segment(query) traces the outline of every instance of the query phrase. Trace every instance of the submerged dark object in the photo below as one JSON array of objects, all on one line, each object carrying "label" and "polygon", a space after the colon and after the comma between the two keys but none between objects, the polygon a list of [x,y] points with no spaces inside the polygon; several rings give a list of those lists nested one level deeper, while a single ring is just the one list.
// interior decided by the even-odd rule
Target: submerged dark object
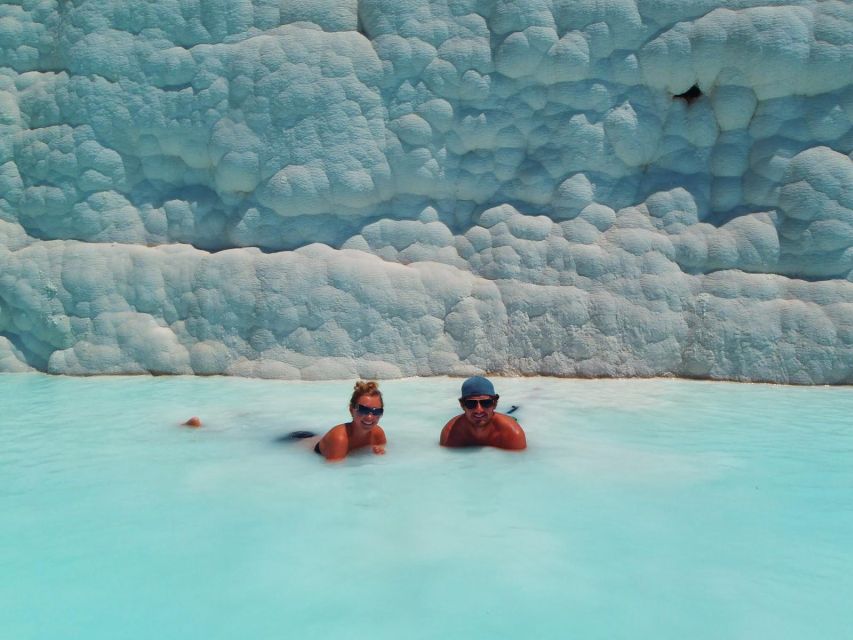
[{"label": "submerged dark object", "polygon": [[276,442],[288,442],[292,441],[299,440],[316,436],[317,434],[313,432],[304,430],[296,430],[280,436],[275,439]]},{"label": "submerged dark object", "polygon": [[519,409],[519,406],[517,405],[512,405],[508,411],[507,410],[507,415],[510,415]]}]

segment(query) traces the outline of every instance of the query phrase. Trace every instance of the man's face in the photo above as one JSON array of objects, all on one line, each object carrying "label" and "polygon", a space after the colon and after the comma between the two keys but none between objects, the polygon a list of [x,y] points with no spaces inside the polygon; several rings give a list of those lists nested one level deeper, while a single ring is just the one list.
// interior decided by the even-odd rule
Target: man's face
[{"label": "man's face", "polygon": [[489,425],[493,417],[497,403],[497,396],[481,395],[476,396],[472,396],[459,400],[469,423],[475,428],[484,428]]}]

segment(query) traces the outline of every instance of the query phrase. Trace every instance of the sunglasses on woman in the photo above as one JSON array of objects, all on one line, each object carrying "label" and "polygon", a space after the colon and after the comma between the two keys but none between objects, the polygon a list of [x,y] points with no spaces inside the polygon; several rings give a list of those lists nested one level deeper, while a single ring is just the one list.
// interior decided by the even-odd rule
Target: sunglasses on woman
[{"label": "sunglasses on woman", "polygon": [[372,415],[377,417],[381,417],[384,412],[384,408],[375,408],[369,407],[359,404],[356,405],[356,410],[358,414],[363,416]]},{"label": "sunglasses on woman", "polygon": [[463,399],[462,403],[465,408],[471,410],[475,409],[479,405],[484,409],[488,409],[493,407],[496,403],[497,399],[495,398],[487,398],[485,399]]}]

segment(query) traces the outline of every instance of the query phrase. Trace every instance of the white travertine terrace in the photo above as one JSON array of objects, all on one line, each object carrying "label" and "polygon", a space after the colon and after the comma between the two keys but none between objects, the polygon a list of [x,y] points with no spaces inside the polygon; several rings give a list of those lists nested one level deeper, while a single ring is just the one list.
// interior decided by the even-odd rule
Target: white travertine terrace
[{"label": "white travertine terrace", "polygon": [[38,370],[74,374],[154,372],[245,375],[302,379],[494,373],[599,376],[672,375],[801,383],[853,383],[853,3],[839,0],[297,0],[21,0],[0,6],[0,371]]}]

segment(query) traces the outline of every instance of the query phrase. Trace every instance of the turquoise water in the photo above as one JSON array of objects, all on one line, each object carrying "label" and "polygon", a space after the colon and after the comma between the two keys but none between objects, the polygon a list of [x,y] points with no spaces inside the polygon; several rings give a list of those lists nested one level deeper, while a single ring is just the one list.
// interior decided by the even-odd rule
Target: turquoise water
[{"label": "turquoise water", "polygon": [[[102,639],[431,638],[709,638],[842,638],[853,625],[849,604],[853,576],[853,388],[802,388],[663,380],[575,381],[537,378],[497,380],[503,401],[521,405],[517,415],[528,434],[529,450],[519,454],[491,450],[447,451],[435,445],[441,428],[454,411],[459,381],[445,378],[385,382],[387,456],[357,455],[333,466],[296,445],[276,443],[275,437],[294,429],[321,430],[343,420],[352,382],[297,383],[219,378],[63,378],[38,375],[0,375],[0,636],[13,640]],[[206,422],[198,431],[176,425],[193,414]]]}]

